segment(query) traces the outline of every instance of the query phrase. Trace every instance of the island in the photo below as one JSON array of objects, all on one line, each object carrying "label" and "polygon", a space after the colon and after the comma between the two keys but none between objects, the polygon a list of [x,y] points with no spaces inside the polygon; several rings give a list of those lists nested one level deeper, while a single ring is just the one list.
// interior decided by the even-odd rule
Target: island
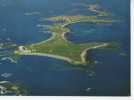
[{"label": "island", "polygon": [[66,38],[66,34],[70,32],[71,31],[67,26],[71,24],[78,23],[83,23],[85,22],[97,24],[110,24],[114,22],[116,22],[116,20],[113,20],[109,18],[105,18],[103,19],[97,16],[87,16],[79,15],[77,16],[56,16],[42,19],[42,21],[45,20],[43,21],[47,20],[53,22],[53,24],[49,26],[49,30],[51,33],[52,34],[51,37],[46,40],[42,41],[41,42],[28,45],[20,46],[18,48],[14,53],[17,55],[27,55],[40,56],[44,56],[49,57],[66,61],[72,64],[79,64],[86,65],[90,63],[90,60],[87,60],[87,51],[92,50],[90,49],[105,48],[111,45],[111,43],[101,42],[82,43],[74,43],[70,41]]}]

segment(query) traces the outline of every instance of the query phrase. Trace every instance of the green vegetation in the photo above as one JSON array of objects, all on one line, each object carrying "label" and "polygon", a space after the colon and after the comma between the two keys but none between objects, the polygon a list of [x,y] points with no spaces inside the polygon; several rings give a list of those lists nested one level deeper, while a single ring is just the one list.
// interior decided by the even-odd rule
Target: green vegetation
[{"label": "green vegetation", "polygon": [[57,22],[55,25],[55,23],[49,27],[49,31],[53,34],[52,35],[48,40],[42,41],[42,42],[24,46],[24,48],[20,50],[21,49],[16,50],[15,53],[21,55],[29,55],[46,56],[51,57],[64,60],[69,62],[73,64],[89,64],[87,63],[91,62],[86,60],[87,52],[88,50],[93,49],[106,47],[110,45],[109,43],[102,43],[104,42],[96,43],[97,42],[91,43],[86,43],[78,44],[72,43],[72,42],[67,40],[65,36],[66,33],[70,32],[70,29],[65,26],[75,23],[83,22],[96,23],[94,24],[99,23],[107,24],[110,23],[115,22],[115,20],[107,19],[100,19],[95,16],[57,16],[55,17],[51,17],[47,19],[43,19],[43,20],[47,20],[55,22]]}]

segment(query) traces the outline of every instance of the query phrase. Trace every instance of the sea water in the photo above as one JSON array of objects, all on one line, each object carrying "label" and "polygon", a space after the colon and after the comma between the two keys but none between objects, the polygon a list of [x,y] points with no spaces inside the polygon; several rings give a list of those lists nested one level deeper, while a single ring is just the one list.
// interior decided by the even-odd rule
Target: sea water
[{"label": "sea water", "polygon": [[[129,39],[130,34],[129,29],[129,0],[105,0],[101,1],[97,0],[44,0],[0,0],[0,42],[3,43],[9,42],[10,38],[10,42],[18,46],[21,45],[30,44],[42,41],[50,37],[51,35],[47,30],[42,32],[40,27],[36,27],[41,24],[49,25],[52,23],[46,22],[44,23],[40,20],[45,17],[65,15],[93,15],[95,14],[87,10],[87,6],[91,4],[99,4],[102,8],[107,10],[113,15],[109,16],[114,19],[119,19],[122,21],[114,24],[106,25],[98,25],[87,23],[79,23],[67,26],[71,29],[71,33],[68,33],[67,36],[68,40],[75,43],[96,42],[117,42],[120,47],[118,50],[107,50],[101,49],[90,51],[87,58],[95,60],[96,64],[92,65],[82,66],[78,66],[72,65],[66,62],[45,57],[28,56],[24,56],[18,59],[17,63],[14,63],[9,60],[0,60],[0,79],[1,81],[5,80],[13,82],[22,84],[26,88],[29,93],[25,95],[88,95],[129,95],[130,79],[130,74],[129,43]],[[12,74],[8,77],[3,77],[3,73]]]}]

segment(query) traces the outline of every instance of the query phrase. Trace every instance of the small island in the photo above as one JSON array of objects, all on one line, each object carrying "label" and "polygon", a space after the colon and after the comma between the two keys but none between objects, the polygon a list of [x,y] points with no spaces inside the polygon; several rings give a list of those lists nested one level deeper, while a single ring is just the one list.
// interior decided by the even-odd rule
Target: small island
[{"label": "small island", "polygon": [[112,44],[111,43],[99,42],[87,43],[83,43],[77,44],[79,43],[74,43],[70,41],[66,38],[66,34],[70,32],[71,31],[67,26],[71,24],[77,23],[81,23],[85,22],[99,24],[107,24],[112,23],[117,21],[115,20],[109,19],[107,18],[103,19],[99,17],[95,16],[84,16],[78,15],[80,16],[56,16],[48,18],[41,19],[44,20],[53,21],[51,22],[55,23],[49,26],[49,30],[52,34],[52,36],[48,39],[41,42],[29,45],[21,46],[14,52],[17,55],[27,55],[44,56],[49,57],[57,59],[60,59],[68,62],[72,64],[80,64],[85,65],[90,63],[89,59],[88,61],[87,58],[87,51],[91,50],[92,49],[103,48],[107,47]]},{"label": "small island", "polygon": [[0,81],[0,96],[10,95],[11,96],[17,96],[26,95],[27,93],[27,91],[24,87],[17,83],[13,83],[9,81]]}]

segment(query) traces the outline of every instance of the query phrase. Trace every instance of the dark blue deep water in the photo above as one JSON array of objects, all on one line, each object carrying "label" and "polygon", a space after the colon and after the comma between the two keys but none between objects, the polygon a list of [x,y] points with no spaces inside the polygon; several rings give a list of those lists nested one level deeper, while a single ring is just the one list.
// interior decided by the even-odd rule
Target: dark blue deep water
[{"label": "dark blue deep water", "polygon": [[[104,9],[108,11],[112,14],[110,18],[121,20],[119,22],[107,25],[108,24],[101,24],[81,23],[73,24],[68,26],[71,30],[71,32],[67,34],[67,39],[75,43],[94,42],[114,42],[119,45],[119,49],[100,49],[89,51],[88,57],[89,61],[91,59],[97,63],[92,65],[82,66],[77,66],[69,64],[63,61],[53,59],[45,57],[28,56],[24,56],[18,59],[17,63],[13,63],[8,60],[2,60],[2,56],[0,59],[0,81],[7,80],[15,83],[16,82],[21,84],[27,89],[28,93],[27,95],[62,95],[66,95],[97,96],[125,96],[130,95],[130,41],[129,18],[129,0],[68,0],[0,0],[0,43],[5,43],[9,42],[18,45],[16,46],[27,44],[35,43],[41,41],[50,37],[50,33],[46,31],[42,31],[39,25],[43,24],[47,25],[52,24],[48,22],[42,23],[41,20],[44,16],[45,17],[60,15],[94,15],[94,13],[88,11],[85,5],[96,4],[100,5]],[[3,77],[2,74],[5,73],[11,73],[11,77]],[[0,56],[3,51],[0,49]]]}]

